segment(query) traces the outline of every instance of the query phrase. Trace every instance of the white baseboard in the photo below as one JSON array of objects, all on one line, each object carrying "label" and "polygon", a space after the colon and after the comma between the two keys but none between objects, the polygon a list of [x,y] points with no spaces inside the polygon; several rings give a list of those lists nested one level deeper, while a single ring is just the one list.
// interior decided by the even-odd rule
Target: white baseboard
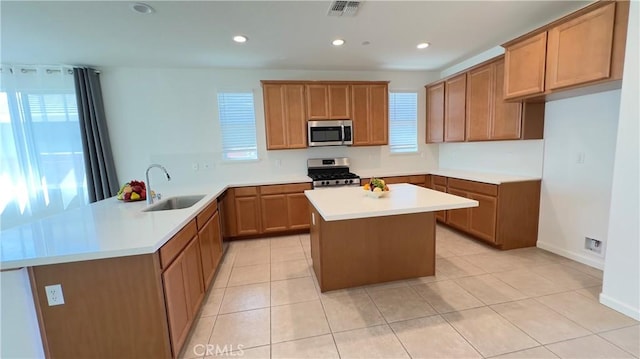
[{"label": "white baseboard", "polygon": [[579,253],[573,252],[542,241],[538,240],[536,245],[537,247],[559,255],[576,261],[589,266],[602,270],[604,269],[604,258],[600,260],[595,259],[584,255]]},{"label": "white baseboard", "polygon": [[627,304],[621,302],[615,299],[610,297],[603,293],[600,293],[599,298],[600,303],[617,311],[636,320],[640,320],[640,308],[637,307],[635,308]]}]

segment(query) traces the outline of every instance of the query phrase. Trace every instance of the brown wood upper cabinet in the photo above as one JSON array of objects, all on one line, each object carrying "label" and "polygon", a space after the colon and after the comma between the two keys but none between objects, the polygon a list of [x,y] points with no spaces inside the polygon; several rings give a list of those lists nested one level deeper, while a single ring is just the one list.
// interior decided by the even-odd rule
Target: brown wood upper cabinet
[{"label": "brown wood upper cabinet", "polygon": [[346,119],[350,118],[351,111],[350,98],[350,84],[336,84],[314,83],[306,85],[307,105],[308,119],[312,120],[335,119]]},{"label": "brown wood upper cabinet", "polygon": [[501,56],[497,61],[493,61],[470,70],[467,75],[466,116],[466,141],[502,140],[533,139],[541,139],[543,135],[544,113],[544,103],[535,103],[523,104],[519,102],[505,102],[502,95],[503,87],[504,60]]},{"label": "brown wood upper cabinet", "polygon": [[504,99],[516,99],[545,96],[559,90],[564,90],[614,80],[620,80],[622,77],[629,6],[629,1],[599,1],[519,38],[504,44],[505,52]]},{"label": "brown wood upper cabinet", "polygon": [[427,143],[500,140],[537,139],[543,139],[545,102],[524,103],[520,102],[506,102],[503,98],[504,65],[505,61],[503,56],[499,56],[473,67],[465,72],[426,86],[427,100],[427,130],[426,137]]},{"label": "brown wood upper cabinet", "polygon": [[384,145],[388,144],[388,82],[381,83],[365,84],[355,84],[351,85],[351,105],[352,107],[351,118],[353,122],[353,146]]},{"label": "brown wood upper cabinet", "polygon": [[265,123],[267,150],[282,149],[288,149],[303,148],[307,147],[307,116],[305,102],[305,87],[304,83],[271,83],[267,81],[262,81],[265,118]]},{"label": "brown wood upper cabinet", "polygon": [[593,81],[608,78],[610,74],[615,8],[615,3],[610,3],[605,6],[548,30],[547,48],[546,88],[555,89]]},{"label": "brown wood upper cabinet", "polygon": [[445,97],[444,142],[460,142],[465,141],[466,105],[466,85],[467,79],[466,72],[445,81]]},{"label": "brown wood upper cabinet", "polygon": [[467,74],[463,73],[434,84],[426,86],[427,100],[427,110],[426,143],[453,142],[460,142],[465,141],[466,107],[466,98]]},{"label": "brown wood upper cabinet", "polygon": [[445,82],[439,82],[435,84],[426,86],[426,107],[427,105],[426,114],[427,114],[426,139],[426,143],[440,143],[444,141],[444,120],[445,116],[444,112],[445,92]]},{"label": "brown wood upper cabinet", "polygon": [[544,76],[546,57],[546,51],[547,33],[543,32],[507,47],[505,51],[506,70],[504,76],[504,95],[505,99],[515,98],[535,94],[541,94],[544,90]]}]

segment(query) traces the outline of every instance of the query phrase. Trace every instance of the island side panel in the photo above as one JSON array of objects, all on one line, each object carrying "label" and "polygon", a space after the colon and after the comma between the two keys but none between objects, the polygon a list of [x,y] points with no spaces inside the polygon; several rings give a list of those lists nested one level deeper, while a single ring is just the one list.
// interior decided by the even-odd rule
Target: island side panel
[{"label": "island side panel", "polygon": [[310,207],[309,205],[311,215],[310,236],[311,253],[312,261],[312,267],[319,285],[321,285],[322,281],[321,261],[320,252],[320,221],[321,217],[315,208],[310,203]]},{"label": "island side panel", "polygon": [[[122,358],[127,357],[150,358],[171,358],[171,352],[160,272],[160,266],[157,254],[149,254],[33,267],[29,268],[36,307],[41,323],[43,341],[49,358],[79,358],[102,357]],[[48,305],[44,286],[61,283],[65,304],[54,306]]]},{"label": "island side panel", "polygon": [[[332,290],[390,281],[434,275],[435,271],[435,218],[433,212],[333,221],[326,221],[315,212],[318,233],[314,236],[312,228],[312,257],[316,274],[322,291]],[[314,252],[314,241],[318,250]]]}]

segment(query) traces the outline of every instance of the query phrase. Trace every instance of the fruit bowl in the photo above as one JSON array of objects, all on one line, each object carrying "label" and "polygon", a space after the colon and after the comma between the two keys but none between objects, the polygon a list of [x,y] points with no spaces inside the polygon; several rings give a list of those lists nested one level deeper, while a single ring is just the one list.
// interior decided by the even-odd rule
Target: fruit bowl
[{"label": "fruit bowl", "polygon": [[373,177],[368,183],[363,186],[363,189],[368,197],[377,198],[384,196],[389,192],[389,188],[383,179]]},{"label": "fruit bowl", "polygon": [[375,191],[365,190],[365,194],[369,197],[375,198],[379,198],[387,195],[388,192],[389,194],[389,191]]},{"label": "fruit bowl", "polygon": [[126,202],[130,202],[146,200],[146,187],[144,181],[131,180],[131,181],[122,186],[117,195],[117,199]]}]

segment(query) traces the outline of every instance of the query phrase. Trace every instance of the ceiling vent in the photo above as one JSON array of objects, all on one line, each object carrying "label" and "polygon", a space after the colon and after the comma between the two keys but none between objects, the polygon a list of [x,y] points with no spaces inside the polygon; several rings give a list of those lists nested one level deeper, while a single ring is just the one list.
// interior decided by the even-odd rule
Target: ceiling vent
[{"label": "ceiling vent", "polygon": [[339,16],[337,17],[346,16],[351,17],[355,16],[357,12],[362,1],[333,1],[331,4],[327,15],[330,16]]}]

